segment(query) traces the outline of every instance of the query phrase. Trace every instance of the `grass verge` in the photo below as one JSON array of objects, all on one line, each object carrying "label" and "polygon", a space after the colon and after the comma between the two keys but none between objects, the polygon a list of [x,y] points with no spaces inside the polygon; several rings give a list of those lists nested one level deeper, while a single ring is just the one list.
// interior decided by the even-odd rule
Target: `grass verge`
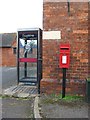
[{"label": "grass verge", "polygon": [[43,96],[41,101],[44,103],[51,103],[52,104],[58,102],[56,103],[63,102],[69,102],[67,103],[76,102],[84,102],[85,101],[85,97],[84,96],[70,95],[66,95],[65,98],[62,99],[62,95],[50,94],[52,95],[45,95],[44,98]]}]

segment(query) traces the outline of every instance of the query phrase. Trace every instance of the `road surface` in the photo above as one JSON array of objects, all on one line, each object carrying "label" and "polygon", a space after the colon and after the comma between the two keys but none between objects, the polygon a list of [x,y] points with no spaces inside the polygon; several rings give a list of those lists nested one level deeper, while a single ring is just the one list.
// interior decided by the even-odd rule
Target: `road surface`
[{"label": "road surface", "polygon": [[0,75],[1,73],[0,80],[0,85],[2,82],[2,90],[5,89],[9,88],[9,87],[17,84],[17,68],[15,67],[2,67],[0,70]]},{"label": "road surface", "polygon": [[[17,85],[17,67],[3,67],[1,68],[0,66],[0,92],[1,94],[2,90],[6,89],[12,86]],[[38,77],[36,75],[37,71],[35,67],[29,67],[28,70],[27,75],[30,77]],[[23,69],[24,71],[23,67],[21,70],[20,68],[20,76],[21,78],[24,77],[24,73]]]}]

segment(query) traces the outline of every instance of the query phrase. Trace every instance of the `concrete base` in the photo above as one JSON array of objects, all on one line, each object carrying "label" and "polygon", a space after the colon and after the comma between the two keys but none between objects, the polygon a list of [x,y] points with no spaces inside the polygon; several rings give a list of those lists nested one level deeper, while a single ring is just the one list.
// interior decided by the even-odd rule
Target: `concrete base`
[{"label": "concrete base", "polygon": [[4,90],[3,93],[3,95],[7,95],[17,97],[35,97],[38,93],[37,87],[36,86],[32,86],[23,84],[18,84],[20,85],[13,86],[9,88]]}]

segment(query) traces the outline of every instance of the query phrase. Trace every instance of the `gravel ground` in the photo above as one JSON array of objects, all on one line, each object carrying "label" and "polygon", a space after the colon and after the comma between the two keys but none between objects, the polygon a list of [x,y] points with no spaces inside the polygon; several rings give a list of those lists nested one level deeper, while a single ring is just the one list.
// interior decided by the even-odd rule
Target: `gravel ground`
[{"label": "gravel ground", "polygon": [[18,98],[12,98],[8,97],[10,98],[6,97],[8,98],[3,98],[2,101],[2,118],[33,118],[33,102],[34,100],[33,99],[35,98],[25,99],[20,98],[22,99]]},{"label": "gravel ground", "polygon": [[69,101],[69,102],[61,100],[58,101],[54,99],[47,96],[43,96],[43,94],[40,98],[39,104],[41,107],[42,112],[42,116],[45,118],[82,118],[80,119],[85,118],[89,118],[88,115],[89,117],[88,113],[89,109],[90,109],[88,105],[85,101]]}]

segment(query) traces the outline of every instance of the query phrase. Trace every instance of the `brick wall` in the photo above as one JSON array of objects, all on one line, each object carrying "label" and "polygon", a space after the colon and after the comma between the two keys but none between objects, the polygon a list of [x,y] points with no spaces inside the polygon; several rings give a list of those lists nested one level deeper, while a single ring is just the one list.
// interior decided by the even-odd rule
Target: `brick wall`
[{"label": "brick wall", "polygon": [[61,40],[43,40],[43,78],[41,81],[41,92],[54,93],[52,92],[59,93],[60,93],[62,80],[62,71],[59,67],[59,45],[62,43],[70,43],[71,48],[70,57],[70,67],[67,71],[67,93],[80,94],[85,94],[85,81],[88,76],[88,3],[70,3],[70,16],[68,13],[67,3],[63,2],[44,2],[43,7],[43,26],[45,31],[52,31],[56,30],[61,31]]},{"label": "brick wall", "polygon": [[16,66],[16,56],[17,55],[13,54],[13,48],[4,48],[0,48],[0,51],[2,49],[2,64],[0,65],[5,66]]}]

